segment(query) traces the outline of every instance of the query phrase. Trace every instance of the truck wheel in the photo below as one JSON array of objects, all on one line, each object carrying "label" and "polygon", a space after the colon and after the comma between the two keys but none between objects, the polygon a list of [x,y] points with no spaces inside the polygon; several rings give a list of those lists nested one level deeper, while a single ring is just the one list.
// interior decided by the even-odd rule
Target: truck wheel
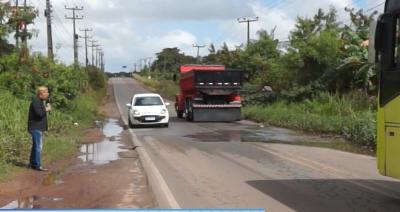
[{"label": "truck wheel", "polygon": [[191,121],[192,123],[193,119],[193,109],[192,104],[189,104],[189,107],[187,117],[188,121]]},{"label": "truck wheel", "polygon": [[183,118],[183,111],[178,111],[180,110],[176,111],[178,119],[179,118]]}]

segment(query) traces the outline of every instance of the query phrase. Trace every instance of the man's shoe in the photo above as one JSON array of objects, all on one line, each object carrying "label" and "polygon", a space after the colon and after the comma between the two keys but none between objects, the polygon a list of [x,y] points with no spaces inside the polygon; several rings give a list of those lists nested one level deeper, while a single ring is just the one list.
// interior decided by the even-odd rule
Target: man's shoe
[{"label": "man's shoe", "polygon": [[37,168],[34,168],[34,170],[39,171],[50,171],[48,169],[41,167]]}]

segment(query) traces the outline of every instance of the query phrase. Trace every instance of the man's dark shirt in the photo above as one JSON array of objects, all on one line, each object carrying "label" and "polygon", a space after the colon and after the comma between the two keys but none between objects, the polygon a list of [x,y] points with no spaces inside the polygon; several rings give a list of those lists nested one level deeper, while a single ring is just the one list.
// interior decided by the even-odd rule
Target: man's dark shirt
[{"label": "man's dark shirt", "polygon": [[33,130],[48,131],[47,116],[46,110],[44,105],[44,101],[37,97],[33,97],[30,105],[29,112],[28,125],[28,129],[29,131]]}]

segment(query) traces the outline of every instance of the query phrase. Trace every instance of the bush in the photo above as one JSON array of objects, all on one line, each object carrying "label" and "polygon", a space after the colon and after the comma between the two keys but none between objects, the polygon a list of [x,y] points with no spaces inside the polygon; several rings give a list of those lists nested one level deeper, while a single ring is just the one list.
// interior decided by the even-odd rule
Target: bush
[{"label": "bush", "polygon": [[260,86],[250,84],[246,83],[241,90],[240,95],[241,93],[242,101],[243,105],[263,105],[272,103],[276,101],[278,96],[279,95],[275,92],[271,91],[262,91],[262,87],[261,89]]},{"label": "bush", "polygon": [[93,67],[89,67],[88,72],[89,83],[92,88],[96,90],[100,89],[105,87],[106,83],[106,78],[104,74]]}]

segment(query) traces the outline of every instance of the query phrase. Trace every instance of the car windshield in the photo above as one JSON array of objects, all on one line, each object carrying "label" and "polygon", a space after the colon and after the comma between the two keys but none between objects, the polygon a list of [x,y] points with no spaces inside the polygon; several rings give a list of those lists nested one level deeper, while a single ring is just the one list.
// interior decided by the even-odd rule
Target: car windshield
[{"label": "car windshield", "polygon": [[134,105],[137,106],[152,106],[163,105],[162,101],[160,97],[136,97]]}]

